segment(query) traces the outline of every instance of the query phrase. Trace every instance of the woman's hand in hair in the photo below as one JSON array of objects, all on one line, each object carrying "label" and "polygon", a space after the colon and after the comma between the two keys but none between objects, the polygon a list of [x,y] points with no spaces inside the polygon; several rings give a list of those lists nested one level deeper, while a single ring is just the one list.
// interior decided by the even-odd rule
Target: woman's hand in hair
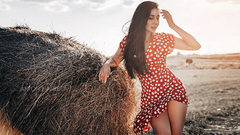
[{"label": "woman's hand in hair", "polygon": [[175,24],[171,15],[167,10],[161,9],[160,13],[161,13],[163,18],[166,19],[167,22],[170,28],[172,28]]}]

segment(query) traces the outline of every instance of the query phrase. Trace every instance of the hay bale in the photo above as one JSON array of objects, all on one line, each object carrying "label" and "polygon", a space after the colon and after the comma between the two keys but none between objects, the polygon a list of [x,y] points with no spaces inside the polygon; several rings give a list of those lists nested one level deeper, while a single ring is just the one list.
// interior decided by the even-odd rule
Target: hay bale
[{"label": "hay bale", "polygon": [[0,28],[0,107],[11,123],[11,127],[15,127],[24,134],[117,134],[132,134],[131,126],[136,104],[134,85],[133,81],[128,78],[125,71],[120,67],[113,71],[106,84],[101,83],[98,79],[98,71],[107,58],[99,53],[85,46],[78,43],[70,38],[65,38],[55,33],[46,33],[32,30],[25,27],[21,28],[20,26],[11,28]]},{"label": "hay bale", "polygon": [[1,108],[0,110],[0,135],[23,135],[20,131],[11,125],[11,123]]}]

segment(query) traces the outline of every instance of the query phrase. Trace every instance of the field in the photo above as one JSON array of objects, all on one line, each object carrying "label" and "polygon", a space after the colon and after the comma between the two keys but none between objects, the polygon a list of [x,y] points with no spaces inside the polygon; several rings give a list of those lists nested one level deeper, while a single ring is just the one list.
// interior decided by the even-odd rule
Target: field
[{"label": "field", "polygon": [[[27,27],[17,27],[13,28],[0,28],[0,34],[2,35],[0,39],[1,63],[0,69],[1,73],[0,82],[1,86],[0,91],[0,134],[49,134],[125,134],[132,132],[131,123],[131,118],[136,106],[136,91],[130,87],[133,83],[128,79],[126,79],[125,72],[120,68],[114,71],[105,85],[98,80],[97,73],[103,62],[107,59],[93,50],[86,48],[70,38],[64,38],[55,33],[46,33],[37,31],[33,31]],[[169,68],[182,80],[186,87],[188,94],[190,103],[186,119],[184,130],[184,135],[209,134],[240,134],[240,54],[226,54],[224,55],[183,55],[169,56],[167,59]],[[152,128],[147,134],[154,134]]]},{"label": "field", "polygon": [[[177,76],[182,80],[187,90],[189,98],[190,105],[189,105],[184,129],[183,134],[187,135],[206,134],[240,134],[240,54],[226,54],[224,55],[190,55],[186,56],[182,55],[168,57],[168,66],[174,73]],[[192,63],[186,63],[186,59],[192,59]],[[146,134],[150,135],[155,133],[151,130]]]}]

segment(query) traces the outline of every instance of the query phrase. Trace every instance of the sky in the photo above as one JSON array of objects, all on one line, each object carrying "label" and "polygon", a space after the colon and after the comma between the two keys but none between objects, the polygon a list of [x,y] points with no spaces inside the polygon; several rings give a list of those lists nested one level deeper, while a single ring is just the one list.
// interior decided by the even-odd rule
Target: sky
[{"label": "sky", "polygon": [[[123,30],[127,30],[129,23],[136,8],[143,0],[0,0],[0,27],[12,27],[18,25],[28,25],[33,30],[48,32],[56,32],[65,37],[73,37],[76,41],[94,49],[107,56],[112,56],[116,51],[120,42],[124,36]],[[215,54],[236,53],[240,53],[240,0],[152,0],[159,4],[159,8],[168,10],[171,14],[175,23],[180,27],[195,37],[202,46],[201,50],[195,51],[186,51],[174,50],[173,55],[179,52],[182,54]],[[160,18],[160,24],[156,32],[162,32],[171,33],[179,37],[173,30],[169,28],[166,22],[163,18]]]}]

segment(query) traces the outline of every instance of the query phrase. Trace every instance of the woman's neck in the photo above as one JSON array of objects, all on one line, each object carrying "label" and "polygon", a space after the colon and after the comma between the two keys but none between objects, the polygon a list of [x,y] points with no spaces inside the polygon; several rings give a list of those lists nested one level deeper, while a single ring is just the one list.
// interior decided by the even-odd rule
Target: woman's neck
[{"label": "woman's neck", "polygon": [[146,32],[146,35],[144,44],[145,52],[147,51],[148,47],[150,44],[152,40],[153,34],[154,33]]},{"label": "woman's neck", "polygon": [[151,41],[154,33],[148,32],[146,32],[145,44],[149,44]]}]

